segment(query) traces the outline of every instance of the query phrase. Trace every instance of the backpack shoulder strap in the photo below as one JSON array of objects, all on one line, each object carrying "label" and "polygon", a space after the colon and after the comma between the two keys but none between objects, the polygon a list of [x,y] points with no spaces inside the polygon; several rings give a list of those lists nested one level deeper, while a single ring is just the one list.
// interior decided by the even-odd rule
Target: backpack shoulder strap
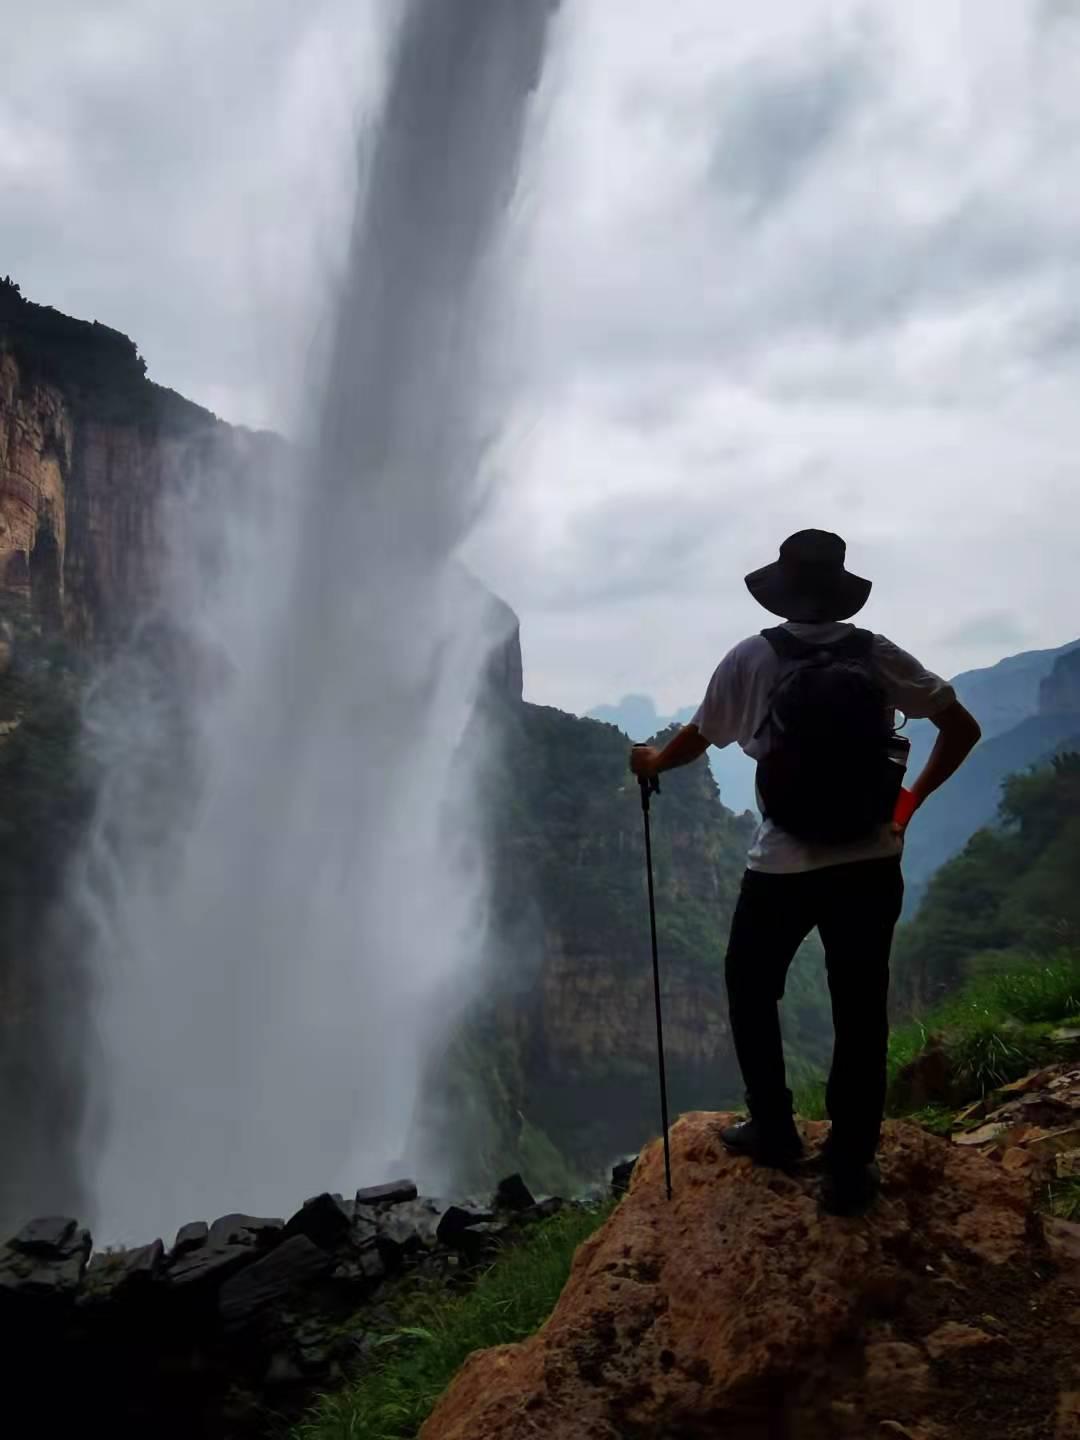
[{"label": "backpack shoulder strap", "polygon": [[828,648],[836,657],[844,659],[868,659],[872,653],[874,637],[873,632],[863,629],[855,629]]},{"label": "backpack shoulder strap", "polygon": [[760,633],[780,659],[797,660],[806,658],[815,652],[819,647],[810,645],[794,635],[782,625],[765,629]]},{"label": "backpack shoulder strap", "polygon": [[[809,660],[816,653],[817,648],[802,641],[783,626],[779,626],[766,629],[760,632],[780,661],[801,662]],[[783,669],[774,684],[768,698],[764,715],[752,738],[757,740],[773,720],[773,702],[777,692],[785,677]]]}]

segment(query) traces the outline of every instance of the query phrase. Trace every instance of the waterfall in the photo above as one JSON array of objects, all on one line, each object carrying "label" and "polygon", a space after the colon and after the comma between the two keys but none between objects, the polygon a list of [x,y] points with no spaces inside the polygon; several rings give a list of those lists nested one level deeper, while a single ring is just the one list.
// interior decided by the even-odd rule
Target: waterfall
[{"label": "waterfall", "polygon": [[[104,674],[87,707],[87,738],[102,776],[99,809],[77,884],[97,985],[95,1131],[88,1140],[99,1240],[139,1241],[183,1222],[237,1209],[286,1214],[314,1190],[356,1187],[394,1170],[415,1110],[423,1058],[475,974],[483,943],[484,865],[469,776],[460,773],[456,750],[494,640],[487,597],[455,558],[481,506],[480,459],[500,420],[490,341],[498,326],[499,242],[515,184],[529,97],[540,72],[552,0],[411,0],[402,9],[378,131],[369,138],[345,274],[336,297],[332,341],[308,405],[309,434],[247,489],[212,535],[200,532],[199,506],[175,507],[162,621],[189,655],[182,724],[146,679],[160,659],[149,640]],[[213,474],[199,480],[203,497],[214,493]]]}]

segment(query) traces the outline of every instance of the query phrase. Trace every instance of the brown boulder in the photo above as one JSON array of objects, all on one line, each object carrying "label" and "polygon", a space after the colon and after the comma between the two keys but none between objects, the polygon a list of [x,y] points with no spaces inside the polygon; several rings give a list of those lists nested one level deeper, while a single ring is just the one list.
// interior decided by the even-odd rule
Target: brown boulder
[{"label": "brown boulder", "polygon": [[955,1084],[954,1064],[941,1036],[931,1036],[923,1049],[899,1070],[890,1087],[889,1104],[891,1109],[906,1112],[922,1109],[933,1104],[948,1104],[952,1101]]},{"label": "brown boulder", "polygon": [[1002,1343],[1002,1337],[990,1334],[983,1330],[954,1321],[948,1321],[926,1338],[926,1348],[933,1360],[941,1359],[953,1352],[969,1349],[974,1349]]},{"label": "brown boulder", "polygon": [[[627,1196],[603,1228],[581,1246],[564,1293],[544,1329],[523,1343],[476,1354],[467,1362],[420,1433],[423,1440],[648,1440],[729,1435],[734,1440],[861,1440],[875,1434],[942,1436],[950,1440],[1045,1440],[1058,1423],[1059,1394],[1071,1386],[1072,1364],[1061,1305],[1076,1298],[1060,1291],[1039,1228],[1031,1222],[1027,1185],[989,1160],[902,1124],[888,1125],[882,1148],[883,1196],[867,1218],[839,1220],[821,1213],[813,1175],[787,1176],[727,1155],[717,1137],[725,1117],[701,1113],[684,1116],[672,1129],[674,1198],[665,1202],[662,1153],[655,1143],[641,1155]],[[1008,1345],[961,1335],[958,1327],[989,1314],[1007,1335]],[[1017,1353],[1039,1354],[1040,1365],[1017,1368]]]}]

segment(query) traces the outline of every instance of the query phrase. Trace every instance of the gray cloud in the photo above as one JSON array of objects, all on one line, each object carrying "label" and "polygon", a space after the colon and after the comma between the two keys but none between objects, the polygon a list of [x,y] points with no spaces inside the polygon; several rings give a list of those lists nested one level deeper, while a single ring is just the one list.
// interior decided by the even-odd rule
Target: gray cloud
[{"label": "gray cloud", "polygon": [[341,252],[354,182],[349,143],[365,93],[372,91],[372,18],[341,0],[305,11],[286,0],[232,0],[215,7],[125,0],[89,7],[63,1],[29,9],[17,0],[0,0],[0,26],[18,40],[0,50],[0,238],[4,263],[31,297],[127,331],[142,348],[154,376],[235,419],[266,423],[279,416],[299,373],[325,270]]},{"label": "gray cloud", "polygon": [[971,617],[942,636],[942,642],[951,647],[991,650],[997,658],[1013,651],[1018,651],[1032,644],[1032,637],[1016,616],[1006,611],[988,611]]},{"label": "gray cloud", "polygon": [[854,118],[869,89],[871,75],[865,52],[826,53],[810,65],[801,57],[790,70],[756,65],[739,75],[737,87],[722,102],[716,146],[708,168],[708,179],[733,197],[750,220],[757,220],[786,200],[816,162],[823,159],[832,140]]},{"label": "gray cloud", "polygon": [[1039,21],[1049,27],[1053,27],[1065,23],[1074,23],[1080,20],[1080,8],[1077,4],[1077,0],[1041,0],[1035,11]]},{"label": "gray cloud", "polygon": [[[1080,280],[1080,117],[1077,6],[1038,0],[993,7],[971,0],[927,8],[870,0],[763,0],[737,11],[708,0],[576,0],[563,6],[517,206],[511,259],[519,290],[502,337],[520,398],[492,461],[493,501],[468,548],[469,559],[522,612],[529,693],[570,707],[647,689],[665,709],[695,699],[719,650],[763,622],[740,581],[789,531],[811,523],[841,530],[876,589],[866,618],[943,670],[957,671],[1023,644],[1060,644],[1080,628],[1080,582],[1071,548],[1080,520],[1077,486]],[[13,40],[0,53],[0,261],[33,297],[117,326],[137,338],[155,375],[234,419],[288,425],[317,333],[315,318],[341,252],[355,175],[354,143],[381,77],[376,2],[114,0],[92,6],[0,0],[0,24]]]}]

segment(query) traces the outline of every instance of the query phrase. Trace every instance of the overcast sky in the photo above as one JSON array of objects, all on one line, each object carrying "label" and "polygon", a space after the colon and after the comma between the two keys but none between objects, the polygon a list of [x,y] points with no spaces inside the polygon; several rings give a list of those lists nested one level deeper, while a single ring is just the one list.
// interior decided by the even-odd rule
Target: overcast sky
[{"label": "overcast sky", "polygon": [[[521,614],[529,698],[577,710],[640,689],[666,708],[697,700],[715,661],[732,641],[767,622],[740,583],[790,531],[812,523],[846,535],[852,568],[876,581],[864,619],[947,673],[1080,636],[1080,85],[1080,0],[910,0],[904,5],[839,0],[571,0],[556,29],[518,198],[512,335],[519,396],[493,457],[494,502],[468,549],[472,564]],[[289,430],[302,403],[304,368],[342,250],[351,206],[356,147],[377,107],[390,0],[0,0],[0,263],[32,298],[120,328],[136,339],[155,377],[235,421]]]}]

